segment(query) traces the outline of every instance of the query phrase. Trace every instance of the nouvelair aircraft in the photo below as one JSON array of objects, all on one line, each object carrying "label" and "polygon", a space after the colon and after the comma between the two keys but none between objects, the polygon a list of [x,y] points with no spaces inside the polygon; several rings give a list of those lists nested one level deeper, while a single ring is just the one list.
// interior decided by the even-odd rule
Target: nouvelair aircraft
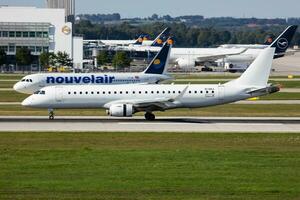
[{"label": "nouvelair aircraft", "polygon": [[14,85],[14,90],[21,93],[32,94],[37,91],[46,86],[56,85],[60,86],[65,85],[76,85],[78,88],[78,85],[108,85],[131,84],[156,84],[160,82],[172,79],[167,73],[167,66],[171,45],[165,43],[161,50],[152,61],[146,69],[146,70],[140,73],[77,73],[47,73],[35,74],[26,76]]},{"label": "nouvelair aircraft", "polygon": [[[270,46],[276,48],[274,59],[275,58],[283,57],[290,44],[293,37],[296,31],[297,26],[289,26],[272,44],[264,46],[260,46],[260,48],[251,48],[251,46],[245,45],[243,46],[239,45],[243,48],[224,48],[220,47],[216,48],[172,48],[170,56],[170,63],[173,63],[183,68],[190,68],[195,67],[196,63],[204,63],[209,62],[218,64],[219,66],[223,66],[226,64],[233,66],[235,64],[247,63],[247,68],[260,53],[263,49]],[[135,46],[133,47],[122,47],[122,50],[128,51],[145,52],[155,52],[159,51],[160,47],[146,46]]]},{"label": "nouvelair aircraft", "polygon": [[243,74],[239,78],[224,84],[169,85],[143,85],[139,84],[121,85],[116,86],[112,85],[106,85],[102,86],[96,85],[85,85],[51,86],[43,88],[23,101],[22,105],[27,107],[40,108],[44,108],[49,110],[49,119],[54,119],[54,114],[53,109],[88,108],[105,108],[110,116],[119,117],[129,117],[138,112],[145,112],[145,120],[155,120],[154,111],[163,111],[178,108],[189,108],[204,107],[230,103],[254,97],[265,95],[279,91],[278,87],[267,83],[270,73],[275,50],[274,48],[266,48]]}]

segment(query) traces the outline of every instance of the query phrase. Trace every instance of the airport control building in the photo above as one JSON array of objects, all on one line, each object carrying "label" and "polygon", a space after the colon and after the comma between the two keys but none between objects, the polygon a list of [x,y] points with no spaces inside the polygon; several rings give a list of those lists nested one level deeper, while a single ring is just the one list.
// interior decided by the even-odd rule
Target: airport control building
[{"label": "airport control building", "polygon": [[66,13],[65,9],[40,8],[30,7],[16,7],[0,6],[0,47],[6,51],[7,55],[11,57],[12,63],[17,49],[21,47],[26,47],[30,49],[33,56],[38,57],[43,52],[52,52],[56,53],[60,51],[68,53],[73,60],[75,68],[82,69],[83,49],[79,47],[83,47],[83,39],[80,37],[73,37],[72,28],[72,23],[66,21]]}]

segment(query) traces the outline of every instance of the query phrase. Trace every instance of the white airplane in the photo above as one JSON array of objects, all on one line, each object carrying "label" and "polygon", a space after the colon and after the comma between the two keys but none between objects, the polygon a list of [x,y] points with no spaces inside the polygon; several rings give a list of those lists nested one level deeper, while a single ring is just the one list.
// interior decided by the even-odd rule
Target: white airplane
[{"label": "white airplane", "polygon": [[137,46],[160,46],[160,48],[163,44],[164,43],[163,38],[168,38],[170,34],[170,28],[167,27],[157,36],[155,40],[149,40],[147,35],[145,34],[140,35],[137,40],[87,40],[84,42],[96,43],[94,42],[99,41],[101,44],[112,47],[124,46],[128,46],[132,47]]},{"label": "white airplane", "polygon": [[[270,46],[276,48],[275,54],[274,58],[282,57],[287,54],[285,53],[289,46],[298,26],[290,26],[274,41],[269,45],[235,45],[235,48],[222,47],[214,48],[172,48],[170,56],[170,63],[174,64],[182,68],[190,68],[195,67],[196,63],[214,63],[220,66],[228,66],[228,70],[234,72],[237,70],[241,70],[244,71],[253,61],[265,48]],[[121,47],[120,50],[142,52],[155,52],[159,51],[160,47],[146,46],[135,46],[131,47]]]},{"label": "white airplane", "polygon": [[37,91],[44,87],[54,85],[76,85],[78,88],[78,85],[108,85],[131,84],[156,84],[163,81],[172,79],[167,73],[167,65],[169,57],[171,46],[166,43],[161,50],[152,61],[146,69],[146,70],[140,73],[77,73],[47,73],[35,74],[26,76],[14,85],[14,90],[21,93],[32,94]]},{"label": "white airplane", "polygon": [[44,108],[49,110],[49,119],[54,119],[54,114],[53,109],[90,108],[103,108],[107,109],[107,114],[114,117],[129,117],[138,112],[145,112],[145,120],[154,120],[155,116],[152,112],[159,111],[163,111],[178,108],[191,108],[204,107],[225,104],[259,96],[265,95],[279,91],[279,87],[268,84],[268,80],[270,73],[275,50],[274,48],[266,48],[244,73],[239,78],[224,84],[219,84],[169,85],[117,85],[119,86],[109,85],[102,86],[94,85],[86,85],[76,86],[72,85],[66,86],[52,86],[43,88],[23,101],[22,105],[27,107],[38,108]]}]

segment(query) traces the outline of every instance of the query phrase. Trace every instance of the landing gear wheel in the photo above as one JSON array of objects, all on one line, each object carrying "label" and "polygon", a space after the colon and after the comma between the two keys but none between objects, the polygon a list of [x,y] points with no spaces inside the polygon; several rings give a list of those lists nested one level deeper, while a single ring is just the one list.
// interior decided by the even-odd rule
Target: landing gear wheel
[{"label": "landing gear wheel", "polygon": [[49,110],[49,120],[54,120],[54,111],[53,110]]},{"label": "landing gear wheel", "polygon": [[145,119],[149,121],[154,121],[155,119],[155,115],[151,113],[146,113],[145,115]]}]

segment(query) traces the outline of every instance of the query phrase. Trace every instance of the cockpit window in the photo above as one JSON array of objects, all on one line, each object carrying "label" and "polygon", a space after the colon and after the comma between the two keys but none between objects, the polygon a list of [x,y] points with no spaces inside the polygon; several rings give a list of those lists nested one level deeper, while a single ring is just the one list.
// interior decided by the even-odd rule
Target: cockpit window
[{"label": "cockpit window", "polygon": [[25,82],[26,80],[27,79],[22,79],[21,82]]},{"label": "cockpit window", "polygon": [[45,95],[45,91],[41,90],[42,91],[38,91],[34,92],[34,94]]}]

